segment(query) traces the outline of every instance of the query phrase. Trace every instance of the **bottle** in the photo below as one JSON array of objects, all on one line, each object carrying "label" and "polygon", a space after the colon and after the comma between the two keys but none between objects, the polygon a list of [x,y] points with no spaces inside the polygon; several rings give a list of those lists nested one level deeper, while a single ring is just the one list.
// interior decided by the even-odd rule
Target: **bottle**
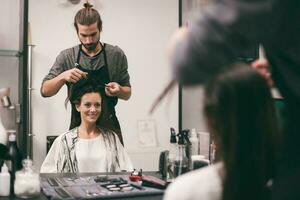
[{"label": "bottle", "polygon": [[215,163],[216,161],[216,145],[214,141],[212,139],[210,146],[210,148],[209,159],[211,163]]},{"label": "bottle", "polygon": [[170,140],[169,153],[169,158],[170,162],[172,162],[173,163],[175,159],[176,155],[177,148],[177,144],[176,133],[174,128],[169,129],[171,130]]},{"label": "bottle", "polygon": [[210,133],[208,132],[203,131],[199,131],[198,133],[199,143],[199,153],[200,155],[204,155],[206,159],[208,159],[210,155]]},{"label": "bottle", "polygon": [[16,140],[16,131],[14,130],[9,130],[7,131],[9,134],[8,141],[8,153],[7,160],[8,168],[11,174],[11,194],[15,193],[14,192],[13,188],[15,176],[15,172],[21,169],[22,169],[22,155],[19,149],[18,148]]},{"label": "bottle", "polygon": [[199,147],[199,141],[197,137],[196,129],[194,127],[191,132],[190,138],[189,139],[191,143],[190,148],[190,154],[191,156],[195,155],[199,155],[199,151],[198,153]]},{"label": "bottle", "polygon": [[182,131],[178,134],[178,141],[177,152],[174,164],[174,173],[175,177],[176,177],[187,172],[188,172],[188,166],[189,162],[187,157],[186,154],[186,149],[185,140],[189,141],[188,140],[188,131],[184,131],[186,130]]},{"label": "bottle", "polygon": [[191,133],[190,136],[189,140],[191,144],[187,147],[189,147],[189,156],[190,164],[189,162],[190,170],[194,169],[193,168],[192,159],[193,156],[199,155],[199,141],[197,137],[196,129],[194,128],[193,128],[190,133]]},{"label": "bottle", "polygon": [[174,172],[174,166],[177,150],[177,144],[176,133],[174,128],[170,128],[170,133],[171,131],[170,138],[170,142],[168,158],[167,171],[167,180],[168,182],[172,182],[173,178],[175,177]]},{"label": "bottle", "polygon": [[40,178],[38,173],[34,172],[34,168],[33,163],[31,159],[27,158],[22,161],[23,169],[19,171],[17,171],[15,175],[14,190],[16,196],[22,198],[31,198],[39,195],[40,193]]},{"label": "bottle", "polygon": [[10,174],[8,173],[8,169],[5,163],[4,163],[1,169],[0,178],[0,196],[9,196],[10,194]]}]

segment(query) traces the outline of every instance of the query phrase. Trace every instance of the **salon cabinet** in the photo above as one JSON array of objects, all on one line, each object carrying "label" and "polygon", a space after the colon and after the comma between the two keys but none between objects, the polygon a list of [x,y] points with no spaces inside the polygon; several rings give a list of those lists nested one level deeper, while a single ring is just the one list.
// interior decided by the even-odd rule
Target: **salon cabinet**
[{"label": "salon cabinet", "polygon": [[7,109],[0,106],[0,112],[3,123],[6,129],[16,129],[18,138],[18,144],[24,155],[28,155],[27,146],[28,148],[28,140],[27,136],[28,128],[28,120],[27,116],[28,112],[28,71],[27,67],[28,63],[27,35],[28,13],[28,0],[1,0],[0,10],[1,14],[1,19],[0,23],[1,27],[0,34],[1,39],[0,42],[0,88],[10,87],[10,98],[13,105],[12,109]]}]

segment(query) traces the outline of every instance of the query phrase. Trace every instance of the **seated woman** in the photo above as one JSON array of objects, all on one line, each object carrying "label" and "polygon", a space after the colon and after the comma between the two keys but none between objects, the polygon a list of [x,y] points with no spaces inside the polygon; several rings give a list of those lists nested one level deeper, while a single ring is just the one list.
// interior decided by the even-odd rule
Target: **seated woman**
[{"label": "seated woman", "polygon": [[181,176],[172,183],[167,190],[164,197],[165,200],[203,199],[208,200],[256,200],[269,199],[269,191],[268,184],[275,174],[276,152],[278,141],[278,131],[275,110],[269,88],[264,78],[259,75],[256,71],[243,64],[237,64],[226,71],[217,75],[206,84],[205,88],[204,111],[207,127],[214,138],[217,145],[220,162],[210,166],[196,170]]},{"label": "seated woman", "polygon": [[97,83],[89,79],[83,79],[74,84],[70,91],[69,98],[72,106],[75,106],[74,113],[76,117],[74,119],[71,123],[72,129],[60,135],[56,138],[43,163],[40,172],[43,173],[65,173],[88,172],[112,172],[124,170],[132,171],[133,167],[130,159],[124,148],[121,144],[118,137],[110,128],[110,119],[104,119],[101,114],[107,111],[107,105],[105,100],[104,89],[103,87],[97,85]]}]

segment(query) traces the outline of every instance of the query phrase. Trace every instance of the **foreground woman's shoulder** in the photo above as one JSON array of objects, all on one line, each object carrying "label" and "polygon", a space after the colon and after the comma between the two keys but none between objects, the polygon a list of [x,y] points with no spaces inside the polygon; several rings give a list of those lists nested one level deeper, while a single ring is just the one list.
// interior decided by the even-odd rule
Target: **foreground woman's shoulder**
[{"label": "foreground woman's shoulder", "polygon": [[219,200],[221,197],[222,189],[222,185],[220,177],[217,170],[221,167],[218,163],[217,165],[213,165],[206,167],[193,171],[178,177],[168,188],[165,194],[165,200],[188,199],[192,200],[194,199]]}]

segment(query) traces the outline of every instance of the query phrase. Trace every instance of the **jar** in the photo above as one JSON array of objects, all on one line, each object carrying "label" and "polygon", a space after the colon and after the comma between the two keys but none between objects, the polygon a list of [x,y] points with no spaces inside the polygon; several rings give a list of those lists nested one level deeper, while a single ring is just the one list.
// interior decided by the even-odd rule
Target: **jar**
[{"label": "jar", "polygon": [[15,176],[14,191],[16,196],[22,198],[29,198],[37,196],[40,194],[40,181],[39,174],[34,172],[33,169],[33,165],[32,160],[28,159],[24,159],[22,162],[23,168],[22,170],[16,172]]}]

